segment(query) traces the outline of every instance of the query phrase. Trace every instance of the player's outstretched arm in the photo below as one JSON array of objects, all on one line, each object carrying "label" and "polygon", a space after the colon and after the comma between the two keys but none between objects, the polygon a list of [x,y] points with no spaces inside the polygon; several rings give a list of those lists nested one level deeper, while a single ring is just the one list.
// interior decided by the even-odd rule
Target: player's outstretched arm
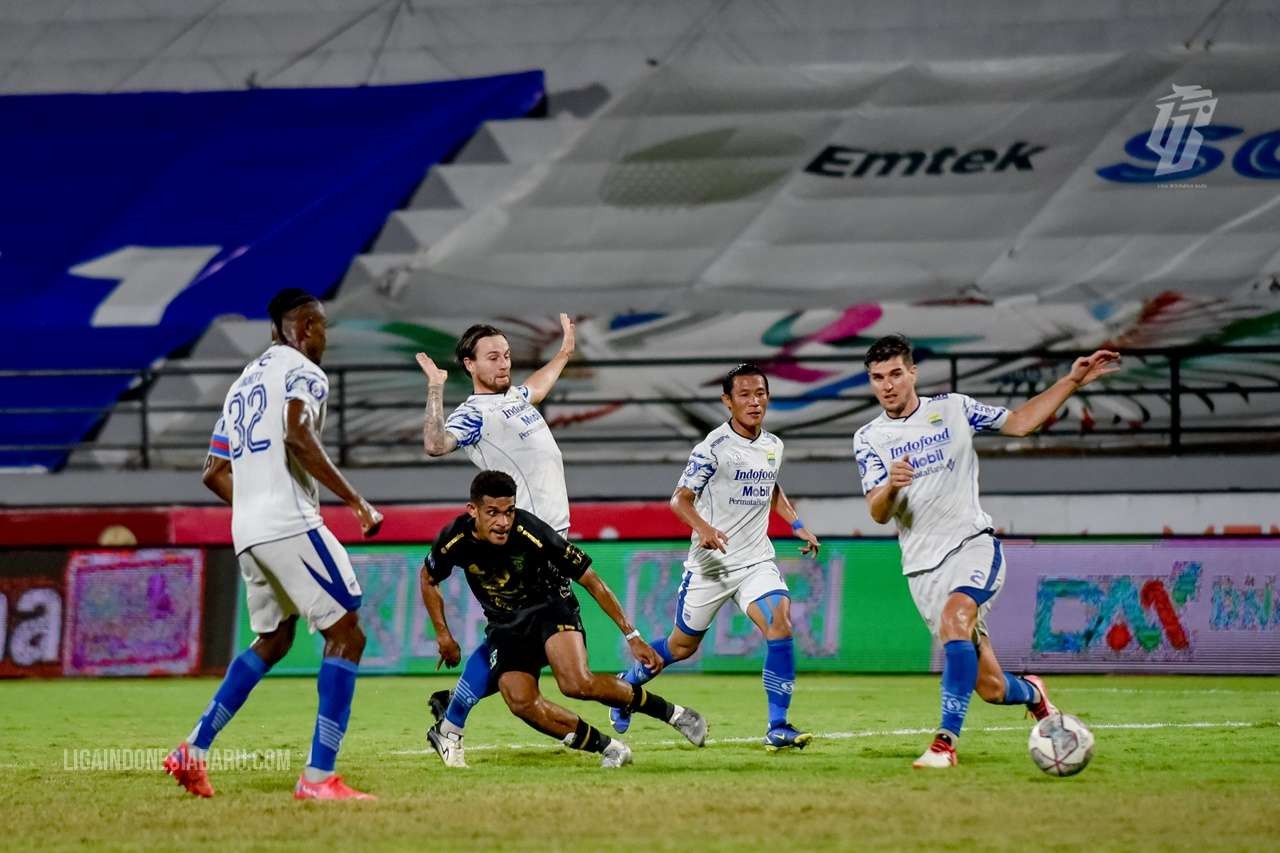
[{"label": "player's outstretched arm", "polygon": [[457,666],[461,659],[460,647],[451,633],[446,621],[444,600],[434,579],[430,575],[425,564],[420,570],[420,579],[421,595],[436,634],[437,643],[442,662],[449,667]]},{"label": "player's outstretched arm", "polygon": [[302,467],[348,506],[356,516],[365,538],[377,534],[384,517],[359,495],[329,458],[315,429],[311,413],[304,401],[297,399],[289,399],[286,404],[285,419],[285,443],[289,453]]},{"label": "player's outstretched arm", "polygon": [[1076,359],[1070,371],[1046,390],[1035,396],[1010,413],[1000,431],[1005,436],[1025,436],[1036,430],[1057,412],[1067,399],[1079,389],[1091,383],[1102,376],[1119,371],[1120,354],[1114,351],[1098,350],[1089,356]]},{"label": "player's outstretched arm", "polygon": [[770,508],[791,526],[796,536],[806,543],[802,548],[801,554],[817,556],[821,544],[815,535],[806,528],[797,511],[783,491],[780,483],[775,483]]},{"label": "player's outstretched arm", "polygon": [[437,457],[447,455],[458,447],[458,439],[447,430],[443,410],[443,394],[448,372],[439,369],[430,357],[421,352],[416,354],[416,360],[428,379],[428,387],[423,432],[424,451],[430,456]]},{"label": "player's outstretched arm", "polygon": [[677,487],[670,501],[670,506],[674,514],[700,537],[700,546],[709,550],[715,549],[727,554],[728,537],[724,532],[709,525],[696,510],[695,503],[696,494],[690,489],[685,487]]},{"label": "player's outstretched arm", "polygon": [[626,617],[616,596],[600,576],[591,569],[587,569],[577,580],[589,593],[602,609],[618,627],[623,634],[633,655],[655,675],[662,667],[662,658],[642,637],[631,621]]},{"label": "player's outstretched arm", "polygon": [[574,322],[568,314],[562,313],[559,316],[563,332],[562,346],[555,356],[546,364],[528,378],[525,383],[530,392],[529,402],[536,405],[542,401],[549,394],[575,350],[576,340]]},{"label": "player's outstretched arm", "polygon": [[202,472],[202,481],[204,485],[226,504],[231,505],[233,494],[233,484],[231,463],[229,459],[209,454],[206,458]]}]

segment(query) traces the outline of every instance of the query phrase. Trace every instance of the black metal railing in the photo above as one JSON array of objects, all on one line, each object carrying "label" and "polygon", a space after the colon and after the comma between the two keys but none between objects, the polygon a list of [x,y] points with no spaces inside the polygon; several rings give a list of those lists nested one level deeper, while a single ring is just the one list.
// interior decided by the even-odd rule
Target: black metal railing
[{"label": "black metal railing", "polygon": [[[1280,397],[1248,414],[1253,423],[1232,423],[1229,415],[1202,417],[1188,424],[1182,399],[1191,396],[1207,403],[1206,410],[1215,412],[1214,400],[1247,400],[1280,393],[1280,345],[1124,349],[1126,364],[1138,363],[1145,376],[1120,374],[1078,392],[1086,400],[1111,396],[1160,401],[1167,407],[1167,417],[1116,427],[1051,424],[1039,433],[1044,437],[1132,437],[1150,447],[1152,437],[1161,437],[1163,450],[1177,454],[1191,435],[1248,436],[1257,442],[1280,442]],[[223,375],[230,381],[244,368],[242,363],[186,365],[179,363],[142,370],[0,370],[0,378],[128,377],[132,387],[109,406],[64,405],[31,407],[0,406],[0,419],[75,414],[91,415],[136,414],[139,421],[137,441],[0,444],[0,452],[72,451],[80,447],[134,452],[137,460],[129,464],[150,469],[156,450],[202,450],[204,441],[155,439],[151,421],[155,416],[176,413],[206,413],[211,426],[221,408],[216,404],[154,402],[149,398],[157,380],[163,377]],[[1041,349],[1020,351],[917,352],[918,363],[932,374],[938,362],[946,362],[945,378],[920,380],[921,393],[962,392],[981,399],[1013,402],[1033,396],[1064,374],[1071,360],[1086,352]],[[388,437],[352,433],[350,412],[421,411],[424,399],[372,397],[351,391],[351,378],[366,374],[402,373],[422,379],[417,365],[411,362],[342,364],[325,367],[331,382],[329,412],[336,434],[332,436],[340,464],[349,463],[353,449],[418,446],[419,436]],[[556,390],[540,405],[549,421],[558,408],[592,406],[686,406],[716,402],[713,390],[705,396],[645,395],[616,396],[571,391],[573,371],[652,370],[674,367],[708,367],[708,376],[752,357],[736,355],[677,358],[602,359],[575,361]],[[772,402],[840,403],[841,408],[824,419],[840,429],[822,429],[821,421],[777,430],[788,441],[848,440],[854,427],[877,412],[875,397],[865,387],[854,393],[775,395]],[[560,444],[600,444],[688,442],[688,436],[676,431],[602,434],[565,428],[556,432]],[[766,368],[784,362],[809,365],[858,363],[855,355],[780,356],[761,353],[753,359]],[[537,368],[537,364],[516,364],[516,370]],[[1218,359],[1233,360],[1228,364],[1207,364]]]}]

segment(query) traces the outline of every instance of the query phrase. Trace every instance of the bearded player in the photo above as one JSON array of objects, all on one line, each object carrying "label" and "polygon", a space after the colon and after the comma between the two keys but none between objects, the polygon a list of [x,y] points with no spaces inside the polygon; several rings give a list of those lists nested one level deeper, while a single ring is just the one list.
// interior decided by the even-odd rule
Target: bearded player
[{"label": "bearded player", "polygon": [[1118,369],[1119,354],[1104,349],[1076,360],[1068,374],[1015,410],[984,404],[960,393],[941,394],[922,400],[916,393],[917,372],[909,339],[895,334],[875,341],[863,359],[882,413],[857,431],[853,444],[869,514],[878,524],[894,520],[898,529],[904,575],[917,608],[945,654],[941,683],[941,722],[932,744],[912,765],[917,768],[950,768],[957,764],[956,749],[972,692],[991,704],[1024,705],[1037,720],[1056,712],[1041,678],[1004,673],[988,638],[984,618],[1004,583],[1005,565],[1001,544],[978,500],[978,461],[972,438],[975,432],[994,429],[1007,436],[1026,436],[1047,422],[1077,390]]}]

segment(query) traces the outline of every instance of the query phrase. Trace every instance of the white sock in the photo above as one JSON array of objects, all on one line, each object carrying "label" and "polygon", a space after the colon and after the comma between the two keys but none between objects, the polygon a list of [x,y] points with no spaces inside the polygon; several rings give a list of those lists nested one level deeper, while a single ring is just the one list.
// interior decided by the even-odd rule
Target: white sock
[{"label": "white sock", "polygon": [[677,704],[673,704],[673,712],[671,718],[667,722],[670,724],[674,724],[675,720],[686,710],[681,706]]},{"label": "white sock", "polygon": [[464,732],[463,728],[457,726],[446,718],[440,721],[440,731],[446,735],[455,735],[458,739],[462,738]]},{"label": "white sock", "polygon": [[303,775],[304,779],[309,783],[319,783],[323,782],[335,774],[333,770],[322,770],[309,766],[304,766]]}]

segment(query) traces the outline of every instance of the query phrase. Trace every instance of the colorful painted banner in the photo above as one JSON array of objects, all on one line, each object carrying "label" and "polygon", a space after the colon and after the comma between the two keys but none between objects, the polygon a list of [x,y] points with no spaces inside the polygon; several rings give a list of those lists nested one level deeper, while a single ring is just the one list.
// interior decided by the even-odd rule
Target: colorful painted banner
[{"label": "colorful painted banner", "polygon": [[66,639],[63,649],[63,675],[122,675],[191,674],[199,665],[203,609],[204,553],[198,549],[152,549],[133,551],[89,551],[72,553],[66,569]]},{"label": "colorful painted banner", "polygon": [[1189,672],[1280,673],[1280,542],[1272,540],[1219,540],[1199,539],[1131,542],[1006,542],[1007,582],[987,622],[1002,664],[1013,671],[1112,672],[1162,671]]},{"label": "colorful painted banner", "polygon": [[[799,556],[795,541],[778,543],[778,562],[792,592],[792,614],[800,669],[810,671],[921,671],[929,667],[931,640],[917,616],[900,575],[897,544],[890,541],[844,541],[825,544],[817,561]],[[370,673],[433,673],[439,655],[418,587],[418,571],[428,547],[357,546],[350,549],[352,562],[365,594],[360,616],[368,641],[362,668]],[[586,542],[595,569],[611,587],[646,639],[667,635],[671,627],[687,540],[655,540],[634,542]],[[731,603],[722,609],[697,656],[679,666],[683,669],[725,672],[758,672],[764,645],[757,631]],[[578,588],[593,670],[612,673],[631,661],[620,634],[591,598]],[[485,618],[462,578],[451,578],[443,587],[450,627],[467,654],[483,637]],[[319,635],[300,638],[288,656],[272,671],[278,674],[313,673],[319,666],[322,644]],[[241,648],[253,639],[246,611],[241,603],[237,644]]]}]

